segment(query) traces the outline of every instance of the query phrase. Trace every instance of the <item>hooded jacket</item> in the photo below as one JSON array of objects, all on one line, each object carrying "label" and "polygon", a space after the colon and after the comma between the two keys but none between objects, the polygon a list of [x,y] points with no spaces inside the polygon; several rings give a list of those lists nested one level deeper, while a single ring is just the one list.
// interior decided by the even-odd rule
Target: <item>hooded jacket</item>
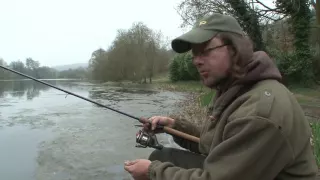
[{"label": "hooded jacket", "polygon": [[287,180],[314,180],[318,170],[311,146],[310,140],[311,134],[311,129],[309,123],[305,118],[303,110],[291,92],[281,83],[281,75],[274,63],[264,51],[255,52],[251,60],[247,65],[248,72],[245,77],[232,82],[225,90],[221,89],[216,94],[213,104],[211,115],[204,123],[201,129],[197,127],[187,120],[176,118],[174,128],[200,138],[199,144],[175,137],[173,138],[180,146],[195,152],[203,154],[206,158],[203,164],[203,168],[185,169],[176,166],[169,162],[152,161],[149,167],[148,177],[152,180],[272,180],[276,179]]}]

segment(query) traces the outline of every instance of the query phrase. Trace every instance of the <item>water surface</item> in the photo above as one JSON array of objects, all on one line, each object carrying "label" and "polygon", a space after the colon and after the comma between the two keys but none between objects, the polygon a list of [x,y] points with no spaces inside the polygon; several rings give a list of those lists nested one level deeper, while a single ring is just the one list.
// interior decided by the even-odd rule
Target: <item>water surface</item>
[{"label": "water surface", "polygon": [[[139,123],[133,119],[96,105],[52,88],[33,81],[25,80],[21,81],[1,81],[0,92],[0,178],[8,180],[83,180],[92,179],[97,180],[130,179],[128,174],[123,169],[123,161],[138,158],[147,158],[153,148],[141,149],[135,147],[135,134],[139,129],[133,126]],[[138,117],[148,117],[154,115],[166,115],[178,110],[175,103],[184,98],[185,94],[173,92],[160,91],[139,87],[128,88],[106,85],[100,85],[82,81],[62,81],[50,80],[49,83],[77,94],[94,100],[115,109],[120,110]],[[168,135],[164,134],[158,137],[161,143],[167,146],[174,146]]]}]

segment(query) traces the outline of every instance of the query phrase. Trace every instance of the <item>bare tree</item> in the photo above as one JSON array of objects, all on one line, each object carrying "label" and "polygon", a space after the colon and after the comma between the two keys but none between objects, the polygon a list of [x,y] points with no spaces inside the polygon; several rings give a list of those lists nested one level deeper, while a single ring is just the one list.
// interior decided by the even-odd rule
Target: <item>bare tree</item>
[{"label": "bare tree", "polygon": [[162,32],[156,32],[149,28],[141,22],[135,22],[129,30],[119,30],[115,39],[110,47],[104,52],[102,57],[96,58],[99,51],[95,51],[90,61],[93,78],[102,80],[115,81],[130,80],[132,81],[146,83],[148,78],[149,79],[150,84],[155,73],[160,73],[158,72],[165,69],[157,66],[167,66],[167,65],[159,62],[168,62],[168,58],[167,53],[163,50],[167,45],[165,40],[164,42]]}]

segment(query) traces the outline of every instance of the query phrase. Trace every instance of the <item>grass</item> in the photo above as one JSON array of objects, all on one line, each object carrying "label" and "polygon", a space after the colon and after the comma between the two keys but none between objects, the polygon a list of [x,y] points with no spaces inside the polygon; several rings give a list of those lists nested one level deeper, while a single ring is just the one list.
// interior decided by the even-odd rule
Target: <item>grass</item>
[{"label": "grass", "polygon": [[191,92],[198,93],[202,93],[209,92],[212,90],[202,85],[200,81],[185,81],[171,82],[166,74],[161,74],[163,75],[159,75],[153,79],[153,86],[157,88],[175,91]]},{"label": "grass", "polygon": [[318,122],[313,122],[315,123],[311,123],[311,127],[313,132],[312,145],[313,143],[314,152],[316,159],[316,161],[318,165],[319,168],[320,166],[320,123]]},{"label": "grass", "polygon": [[[200,94],[200,98],[201,104],[206,105],[208,104],[208,101],[210,101],[214,94],[214,91],[202,85],[203,84],[199,81],[185,81],[171,82],[168,77],[167,74],[161,74],[154,78],[153,83],[155,84],[152,84],[158,88],[176,91],[192,92]],[[320,87],[312,89],[294,86],[290,87],[288,87],[295,95],[300,104],[307,104],[320,107]]]},{"label": "grass", "polygon": [[295,95],[297,99],[300,104],[306,104],[319,107],[320,109],[320,89],[314,89],[299,87],[289,87],[289,88]]},{"label": "grass", "polygon": [[215,94],[215,91],[210,91],[210,92],[202,94],[199,96],[200,105],[202,106],[206,106],[210,104]]}]

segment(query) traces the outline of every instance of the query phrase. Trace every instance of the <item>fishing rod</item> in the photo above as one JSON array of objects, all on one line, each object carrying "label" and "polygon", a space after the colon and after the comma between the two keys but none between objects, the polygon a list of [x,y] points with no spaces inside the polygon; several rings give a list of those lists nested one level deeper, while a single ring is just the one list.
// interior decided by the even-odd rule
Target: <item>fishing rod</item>
[{"label": "fishing rod", "polygon": [[[44,84],[53,88],[74,96],[79,98],[97,105],[119,113],[121,114],[137,120],[142,123],[142,119],[124,112],[117,110],[97,102],[84,97],[71,92],[55,86],[46,82],[40,80],[33,77],[17,71],[6,67],[2,65],[0,65],[0,67],[6,70],[22,76],[40,83]],[[136,135],[136,142],[140,145],[136,145],[136,147],[144,147],[144,148],[148,147],[152,147],[158,149],[160,149],[164,147],[160,144],[159,144],[157,140],[154,132],[150,131],[140,130]],[[199,138],[182,132],[165,126],[158,125],[156,129],[160,129],[169,134],[181,137],[185,139],[189,140],[193,142],[199,143]]]}]

